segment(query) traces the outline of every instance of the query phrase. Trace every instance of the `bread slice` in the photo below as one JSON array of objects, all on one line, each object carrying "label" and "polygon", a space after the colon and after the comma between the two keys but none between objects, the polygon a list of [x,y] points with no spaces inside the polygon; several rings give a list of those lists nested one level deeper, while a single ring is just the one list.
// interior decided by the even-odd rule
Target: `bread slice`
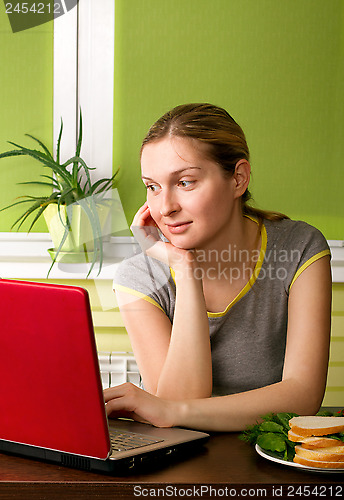
[{"label": "bread slice", "polygon": [[318,461],[339,462],[343,462],[343,469],[344,467],[344,449],[342,446],[334,447],[323,448],[311,449],[307,449],[299,445],[295,445],[295,454],[300,457],[310,460]]},{"label": "bread slice", "polygon": [[342,462],[333,462],[321,461],[306,459],[306,458],[295,455],[294,459],[293,460],[294,462],[305,466],[329,469],[343,469],[344,472],[344,463]]},{"label": "bread slice", "polygon": [[337,439],[330,438],[324,437],[314,437],[316,436],[303,439],[305,440],[300,443],[303,448],[313,450],[319,448],[335,448],[340,449],[341,447],[344,451],[344,442]]},{"label": "bread slice", "polygon": [[302,447],[310,449],[322,448],[327,447],[335,447],[344,446],[344,442],[339,440],[324,436],[318,436],[304,437],[297,434],[290,430],[288,432],[288,439],[293,442],[298,443],[302,443]]},{"label": "bread slice", "polygon": [[311,438],[306,438],[303,436],[302,436],[294,431],[290,429],[288,432],[288,438],[290,441],[297,442],[301,442],[305,439],[309,439]]},{"label": "bread slice", "polygon": [[290,428],[294,433],[304,437],[317,436],[322,436],[335,433],[344,431],[344,417],[335,417],[313,416],[297,416],[299,417],[294,417],[289,420],[289,424]]}]

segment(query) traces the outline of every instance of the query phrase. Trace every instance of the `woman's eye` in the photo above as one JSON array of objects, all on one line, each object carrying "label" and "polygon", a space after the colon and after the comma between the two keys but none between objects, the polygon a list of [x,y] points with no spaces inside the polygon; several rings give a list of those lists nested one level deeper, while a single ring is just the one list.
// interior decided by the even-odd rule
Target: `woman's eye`
[{"label": "woman's eye", "polygon": [[179,185],[181,185],[183,187],[188,187],[195,181],[182,180],[180,182],[179,180]]},{"label": "woman's eye", "polygon": [[158,187],[159,186],[155,185],[151,184],[152,185],[146,185],[147,190],[154,192],[157,191]]}]

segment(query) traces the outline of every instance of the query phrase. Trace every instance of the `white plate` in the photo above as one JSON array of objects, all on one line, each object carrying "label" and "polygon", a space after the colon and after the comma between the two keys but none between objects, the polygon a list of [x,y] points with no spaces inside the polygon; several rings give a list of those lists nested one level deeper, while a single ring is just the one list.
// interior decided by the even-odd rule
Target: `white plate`
[{"label": "white plate", "polygon": [[300,464],[294,462],[286,461],[275,456],[273,452],[271,452],[264,450],[256,443],[255,448],[258,454],[264,458],[273,462],[278,463],[283,465],[300,469],[313,472],[330,473],[339,473],[344,474],[344,467],[340,469],[334,469],[311,467]]}]

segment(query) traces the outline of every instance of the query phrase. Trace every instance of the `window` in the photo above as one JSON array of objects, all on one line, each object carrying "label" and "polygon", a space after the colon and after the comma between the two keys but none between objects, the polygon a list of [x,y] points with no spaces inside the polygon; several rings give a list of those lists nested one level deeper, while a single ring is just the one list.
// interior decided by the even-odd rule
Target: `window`
[{"label": "window", "polygon": [[62,116],[64,124],[63,140],[61,144],[61,158],[69,157],[75,148],[75,143],[77,135],[79,107],[82,111],[83,123],[83,140],[82,155],[89,166],[97,166],[96,177],[108,177],[112,175],[113,127],[113,111],[114,91],[113,87],[114,71],[114,0],[83,0],[73,9],[54,21],[54,147],[55,147]]}]

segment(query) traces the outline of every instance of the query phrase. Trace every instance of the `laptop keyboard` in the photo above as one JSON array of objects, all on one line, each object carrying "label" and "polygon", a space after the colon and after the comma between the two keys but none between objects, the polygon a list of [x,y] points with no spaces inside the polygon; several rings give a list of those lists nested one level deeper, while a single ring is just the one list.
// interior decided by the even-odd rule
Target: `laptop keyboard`
[{"label": "laptop keyboard", "polygon": [[110,439],[113,452],[125,451],[134,449],[149,445],[158,443],[164,441],[161,439],[157,439],[149,436],[136,433],[111,429],[110,432]]}]

